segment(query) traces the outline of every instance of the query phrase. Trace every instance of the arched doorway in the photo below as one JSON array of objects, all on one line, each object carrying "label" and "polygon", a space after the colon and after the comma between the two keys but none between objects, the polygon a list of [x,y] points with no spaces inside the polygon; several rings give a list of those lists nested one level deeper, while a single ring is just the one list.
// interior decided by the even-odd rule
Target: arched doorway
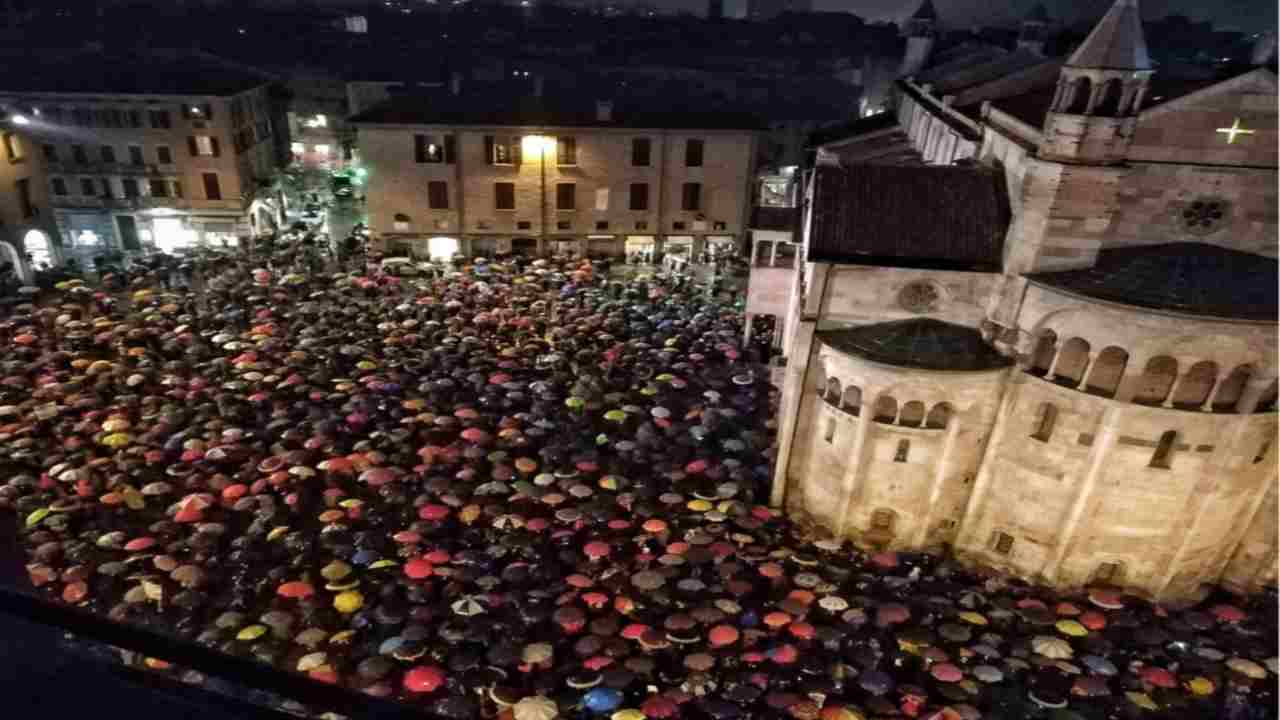
[{"label": "arched doorway", "polygon": [[460,251],[460,244],[458,239],[450,237],[441,237],[433,237],[428,239],[428,251],[432,260],[449,260]]},{"label": "arched doorway", "polygon": [[0,284],[4,285],[0,290],[0,295],[8,296],[16,291],[17,287],[9,284],[29,282],[30,269],[24,266],[16,249],[9,242],[0,242],[0,262],[7,262],[11,264],[14,275],[0,274]]},{"label": "arched doorway", "polygon": [[[53,250],[48,234],[38,229],[31,229],[26,232],[23,238],[23,252],[30,257],[30,267],[27,271],[34,271],[34,269],[43,265],[53,266],[55,261]],[[21,268],[23,264],[15,261],[15,267]]]}]

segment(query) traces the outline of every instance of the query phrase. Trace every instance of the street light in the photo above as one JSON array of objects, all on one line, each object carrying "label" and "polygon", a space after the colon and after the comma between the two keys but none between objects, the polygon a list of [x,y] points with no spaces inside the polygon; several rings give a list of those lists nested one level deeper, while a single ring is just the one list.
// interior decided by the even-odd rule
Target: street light
[{"label": "street light", "polygon": [[546,242],[547,207],[546,188],[546,156],[554,149],[555,139],[549,136],[537,135],[530,135],[522,138],[522,155],[526,156],[535,154],[539,157],[540,167],[540,191],[541,211],[539,227],[539,252],[544,251]]}]

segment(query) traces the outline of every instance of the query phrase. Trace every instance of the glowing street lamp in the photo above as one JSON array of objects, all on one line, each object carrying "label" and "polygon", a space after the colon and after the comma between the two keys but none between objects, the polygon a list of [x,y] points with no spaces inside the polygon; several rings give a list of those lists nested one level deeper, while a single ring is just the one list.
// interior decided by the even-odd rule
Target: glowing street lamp
[{"label": "glowing street lamp", "polygon": [[15,114],[11,116],[11,120],[14,125],[23,126],[29,125],[30,121],[25,115],[19,114]]}]

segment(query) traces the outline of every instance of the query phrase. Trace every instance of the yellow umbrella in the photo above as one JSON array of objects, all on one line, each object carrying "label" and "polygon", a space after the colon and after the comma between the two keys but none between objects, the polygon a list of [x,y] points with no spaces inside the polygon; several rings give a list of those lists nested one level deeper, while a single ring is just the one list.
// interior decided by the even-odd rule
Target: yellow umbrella
[{"label": "yellow umbrella", "polygon": [[247,641],[255,640],[266,634],[268,628],[264,625],[256,624],[247,627],[239,631],[236,636],[238,640]]},{"label": "yellow umbrella", "polygon": [[1126,697],[1134,704],[1141,708],[1148,710],[1159,710],[1158,706],[1146,693],[1130,692],[1126,692]]},{"label": "yellow umbrella", "polygon": [[120,448],[128,445],[133,440],[132,436],[127,433],[118,432],[110,434],[103,438],[102,444],[112,448]]},{"label": "yellow umbrella", "polygon": [[1215,684],[1210,680],[1202,676],[1198,676],[1185,683],[1186,688],[1196,695],[1203,696],[1212,695],[1216,688]]},{"label": "yellow umbrella", "polygon": [[980,626],[984,626],[988,624],[987,618],[979,613],[972,611],[965,611],[958,614],[959,619],[968,623]]},{"label": "yellow umbrella", "polygon": [[1088,635],[1088,630],[1081,624],[1075,620],[1065,619],[1057,622],[1055,626],[1058,631],[1065,635],[1073,637],[1082,637]]},{"label": "yellow umbrella", "polygon": [[626,708],[614,712],[611,716],[611,720],[645,720],[645,715],[640,710],[632,708]]}]

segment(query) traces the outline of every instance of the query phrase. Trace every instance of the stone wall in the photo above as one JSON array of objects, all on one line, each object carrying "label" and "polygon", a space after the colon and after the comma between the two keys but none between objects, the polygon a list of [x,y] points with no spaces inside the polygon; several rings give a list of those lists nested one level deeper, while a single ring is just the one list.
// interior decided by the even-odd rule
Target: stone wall
[{"label": "stone wall", "polygon": [[[828,280],[828,289],[822,305],[820,324],[822,328],[864,324],[926,316],[954,324],[976,327],[984,317],[986,302],[1001,277],[992,273],[942,271],[872,266],[840,265],[832,267]],[[936,303],[926,312],[906,309],[899,300],[903,289],[922,282],[931,285],[936,293]]]}]

